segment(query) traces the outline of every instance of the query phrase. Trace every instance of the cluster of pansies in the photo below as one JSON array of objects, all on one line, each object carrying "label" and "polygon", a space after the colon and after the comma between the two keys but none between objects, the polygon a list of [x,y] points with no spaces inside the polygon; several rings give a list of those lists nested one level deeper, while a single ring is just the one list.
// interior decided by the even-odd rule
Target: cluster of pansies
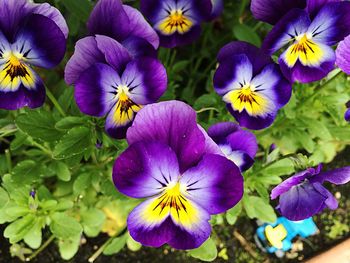
[{"label": "cluster of pansies", "polygon": [[[244,188],[242,173],[252,166],[258,149],[258,144],[254,134],[242,128],[257,130],[269,127],[274,121],[278,112],[291,99],[293,81],[305,83],[322,79],[337,65],[346,73],[350,73],[349,57],[350,25],[350,1],[290,1],[252,0],[251,8],[255,18],[275,25],[264,41],[261,49],[245,42],[232,42],[223,47],[217,56],[218,66],[213,81],[216,92],[220,95],[238,124],[229,122],[216,124],[210,127],[208,133],[196,122],[196,112],[188,105],[179,101],[157,102],[165,92],[167,85],[167,76],[165,68],[157,58],[158,45],[170,48],[187,44],[199,37],[201,23],[217,17],[223,9],[223,0],[141,0],[141,12],[117,0],[100,0],[94,8],[87,23],[88,35],[76,43],[75,50],[65,68],[65,81],[74,87],[75,100],[82,113],[97,117],[106,117],[105,131],[113,138],[126,139],[129,146],[116,160],[113,170],[113,180],[117,189],[128,197],[144,199],[128,216],[128,229],[133,238],[145,245],[158,247],[166,243],[177,249],[192,249],[200,246],[210,236],[211,228],[209,221],[212,215],[222,213],[236,205],[242,197]],[[26,106],[33,108],[42,106],[45,98],[45,87],[39,76],[31,66],[51,68],[59,64],[64,55],[68,29],[64,19],[58,10],[47,4],[34,4],[25,0],[0,0],[0,108],[11,110]],[[271,199],[279,198],[278,211],[289,219],[298,220],[312,216],[327,207],[335,210],[337,202],[330,192],[321,185],[326,181],[336,184],[346,184],[350,179],[350,168],[346,167],[329,172],[321,172],[321,166],[296,174],[272,190]],[[277,64],[270,56],[281,50]],[[332,48],[339,43],[337,51]]]}]

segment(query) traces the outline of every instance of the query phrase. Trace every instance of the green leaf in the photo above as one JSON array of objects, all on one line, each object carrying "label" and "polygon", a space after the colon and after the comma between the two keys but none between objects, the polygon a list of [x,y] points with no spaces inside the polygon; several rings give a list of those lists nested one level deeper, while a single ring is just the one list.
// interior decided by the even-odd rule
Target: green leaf
[{"label": "green leaf", "polygon": [[0,209],[2,209],[9,201],[9,197],[6,191],[1,187],[0,188]]},{"label": "green leaf", "polygon": [[[264,176],[263,177],[267,179],[268,182],[268,178],[272,178],[274,176],[279,176],[288,175],[294,172],[295,170],[293,161],[287,158],[284,158],[270,165],[263,169]],[[258,179],[260,180],[258,181],[264,181],[262,180]],[[278,181],[277,185],[279,183]]]},{"label": "green leaf", "polygon": [[125,233],[125,234],[119,237],[114,238],[105,248],[103,251],[103,254],[106,255],[111,255],[116,254],[122,250],[120,249],[123,249],[126,243],[128,237],[128,233]]},{"label": "green leaf", "polygon": [[77,252],[79,248],[81,238],[80,234],[75,234],[77,235],[73,235],[69,238],[65,239],[60,239],[58,243],[60,255],[64,260],[68,260],[74,257],[74,256]]},{"label": "green leaf", "polygon": [[55,126],[58,130],[63,130],[63,131],[71,129],[77,126],[85,125],[88,119],[87,117],[80,117],[72,116],[68,116],[58,121]]},{"label": "green leaf", "polygon": [[274,210],[270,204],[262,199],[262,198],[254,196],[245,196],[243,199],[243,204],[246,212],[249,218],[257,218],[264,222],[267,222],[272,223],[276,221],[277,217]]},{"label": "green leaf", "polygon": [[27,184],[31,184],[34,182],[40,182],[41,178],[45,173],[46,169],[43,165],[39,164],[32,160],[24,160],[26,161],[19,162],[14,168],[12,172],[12,178],[15,183]]},{"label": "green leaf", "polygon": [[69,181],[71,178],[71,174],[68,167],[65,163],[57,161],[51,163],[50,167],[55,173],[60,180],[65,181]]},{"label": "green leaf", "polygon": [[91,133],[89,128],[85,127],[75,127],[68,131],[67,134],[62,137],[60,141],[56,146],[53,153],[55,158],[58,159],[67,159],[74,156],[79,154],[83,154],[88,148],[91,144]]},{"label": "green leaf", "polygon": [[51,113],[41,110],[32,111],[34,110],[18,115],[15,122],[17,126],[21,131],[34,138],[49,142],[57,141],[63,134],[55,128],[55,121]]},{"label": "green leaf", "polygon": [[61,1],[68,11],[73,14],[77,17],[82,21],[87,21],[88,18],[90,14],[92,7],[91,2],[88,0],[61,0]]},{"label": "green leaf", "polygon": [[314,151],[315,147],[315,143],[312,139],[310,135],[306,132],[302,130],[294,129],[293,132],[296,135],[294,135],[300,143],[303,148],[308,152],[311,153]]},{"label": "green leaf", "polygon": [[73,185],[73,192],[78,195],[80,194],[87,188],[91,185],[91,181],[90,178],[91,178],[90,174],[86,173],[83,173],[78,176]]},{"label": "green leaf", "polygon": [[8,225],[4,231],[4,235],[5,237],[10,239],[10,243],[16,243],[23,239],[25,235],[29,232],[36,223],[36,218],[33,214],[29,214],[19,219]]},{"label": "green leaf", "polygon": [[142,244],[134,240],[130,235],[131,234],[128,234],[127,243],[126,241],[128,249],[135,252],[141,249],[142,245]]},{"label": "green leaf", "polygon": [[234,26],[233,31],[234,35],[237,39],[241,41],[245,41],[254,45],[258,47],[260,47],[261,43],[261,40],[258,34],[250,27],[244,24],[239,24]]},{"label": "green leaf", "polygon": [[30,248],[35,249],[39,248],[42,242],[42,230],[41,232],[42,226],[43,226],[45,221],[44,218],[37,218],[35,224],[31,229],[24,237],[24,241]]},{"label": "green leaf", "polygon": [[210,238],[202,244],[199,248],[188,251],[188,254],[193,257],[199,259],[203,261],[208,262],[214,261],[217,257],[218,252],[214,241]]},{"label": "green leaf", "polygon": [[203,108],[210,107],[214,107],[217,103],[217,97],[213,94],[205,94],[201,96],[195,101],[194,108],[197,110],[199,110]]},{"label": "green leaf", "polygon": [[51,218],[52,222],[50,226],[51,232],[56,236],[54,237],[65,239],[69,239],[70,237],[80,235],[82,232],[82,228],[81,226],[75,218],[71,217],[64,213],[54,213]]},{"label": "green leaf", "polygon": [[226,212],[226,218],[227,222],[231,225],[234,225],[238,218],[242,210],[242,205],[240,201],[237,205],[230,209]]},{"label": "green leaf", "polygon": [[102,211],[96,208],[90,208],[81,213],[82,221],[81,221],[85,234],[89,237],[96,237],[99,233],[100,232],[105,221],[106,216],[105,215]]}]

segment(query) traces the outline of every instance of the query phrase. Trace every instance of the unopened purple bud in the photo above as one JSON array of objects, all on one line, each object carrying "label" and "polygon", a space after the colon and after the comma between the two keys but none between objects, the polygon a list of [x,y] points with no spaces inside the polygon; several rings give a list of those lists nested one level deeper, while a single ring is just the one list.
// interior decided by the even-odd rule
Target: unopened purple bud
[{"label": "unopened purple bud", "polygon": [[275,145],[274,143],[270,145],[269,152],[270,153],[276,149],[276,143]]},{"label": "unopened purple bud", "polygon": [[34,199],[36,194],[35,188],[34,190],[33,188],[30,192],[30,196]]},{"label": "unopened purple bud", "polygon": [[95,146],[97,149],[101,149],[103,145],[104,144],[100,141],[97,141],[95,145]]}]

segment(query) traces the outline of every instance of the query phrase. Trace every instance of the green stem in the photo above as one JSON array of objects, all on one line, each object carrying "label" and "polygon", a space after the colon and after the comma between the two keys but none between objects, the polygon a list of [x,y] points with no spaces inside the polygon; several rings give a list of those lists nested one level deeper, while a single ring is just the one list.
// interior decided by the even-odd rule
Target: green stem
[{"label": "green stem", "polygon": [[63,117],[66,117],[66,114],[59,103],[54,96],[50,90],[46,87],[46,92],[47,96],[53,104],[55,107]]},{"label": "green stem", "polygon": [[45,153],[49,155],[50,156],[52,156],[52,154],[51,150],[50,150],[45,147],[34,141],[31,142],[32,146],[34,146],[38,148],[44,152]]},{"label": "green stem", "polygon": [[288,154],[279,159],[273,161],[269,163],[265,166],[263,166],[260,170],[260,172],[276,163],[279,161],[290,158],[290,157],[294,157],[298,155],[296,154],[292,153],[294,154]]},{"label": "green stem", "polygon": [[47,241],[46,239],[46,241],[43,245],[27,258],[26,259],[27,262],[32,260],[33,259],[41,252],[54,240],[54,236],[52,234]]},{"label": "green stem", "polygon": [[219,112],[216,108],[212,107],[206,107],[208,108],[203,108],[197,111],[196,110],[197,114],[200,113],[208,111],[213,111],[211,110],[218,112]]},{"label": "green stem", "polygon": [[6,149],[5,152],[6,161],[9,174],[10,172],[11,174],[12,168],[11,154],[9,149]]}]

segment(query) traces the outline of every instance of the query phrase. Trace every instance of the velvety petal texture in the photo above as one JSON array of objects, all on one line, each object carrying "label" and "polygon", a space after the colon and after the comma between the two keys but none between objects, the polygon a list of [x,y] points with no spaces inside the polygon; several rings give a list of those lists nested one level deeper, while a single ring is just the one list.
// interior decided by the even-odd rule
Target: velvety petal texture
[{"label": "velvety petal texture", "polygon": [[32,67],[52,68],[61,62],[64,56],[66,48],[66,40],[68,33],[68,29],[63,17],[57,9],[47,4],[34,4],[24,0],[0,0],[0,91],[1,95],[0,102],[0,108],[11,110],[15,110],[27,106],[31,108],[36,108],[42,106],[45,100],[45,89],[44,84]]},{"label": "velvety petal texture", "polygon": [[141,11],[148,19],[160,37],[160,45],[164,47],[171,48],[188,44],[192,42],[200,36],[200,26],[203,21],[210,19],[219,14],[222,7],[222,1],[202,0],[141,0]]},{"label": "velvety petal texture", "polygon": [[349,36],[344,39],[344,40],[340,42],[336,50],[336,65],[344,72],[349,75],[350,75],[350,36]]},{"label": "velvety petal texture", "polygon": [[279,198],[279,204],[277,208],[281,214],[291,220],[296,221],[305,219],[323,211],[327,207],[333,210],[337,208],[338,203],[334,196],[322,185],[326,181],[335,184],[344,184],[350,181],[350,167],[341,168],[325,172],[321,172],[322,166],[318,166],[317,168],[310,168],[289,178],[274,188],[271,193],[271,199]]},{"label": "velvety petal texture", "polygon": [[130,235],[137,241],[146,246],[158,247],[167,244],[176,249],[193,249],[198,247],[209,238],[211,231],[210,221],[211,215],[225,212],[239,202],[243,194],[243,178],[237,166],[222,155],[209,153],[216,147],[213,147],[214,142],[208,143],[209,137],[205,136],[205,132],[196,122],[196,114],[194,110],[183,102],[169,101],[145,106],[139,113],[127,134],[129,146],[116,160],[113,170],[113,180],[117,189],[122,193],[130,197],[147,198],[130,213],[127,222]]},{"label": "velvety petal texture", "polygon": [[234,162],[240,169],[242,171],[249,169],[253,165],[255,156],[257,152],[258,146],[256,138],[254,134],[248,131],[243,130],[237,125],[233,123],[229,122],[222,122],[224,123],[219,123],[212,126],[208,129],[208,133],[211,138],[218,144],[221,150],[227,158]]},{"label": "velvety petal texture", "polygon": [[279,109],[285,105],[290,99],[292,90],[291,84],[284,76],[277,65],[270,60],[270,57],[253,45],[243,42],[238,42],[227,45],[219,54],[218,58],[219,62],[219,66],[214,76],[214,87],[217,93],[223,97],[223,101],[227,103],[227,107],[230,112],[236,119],[240,126],[255,130],[266,128],[272,124]]}]

